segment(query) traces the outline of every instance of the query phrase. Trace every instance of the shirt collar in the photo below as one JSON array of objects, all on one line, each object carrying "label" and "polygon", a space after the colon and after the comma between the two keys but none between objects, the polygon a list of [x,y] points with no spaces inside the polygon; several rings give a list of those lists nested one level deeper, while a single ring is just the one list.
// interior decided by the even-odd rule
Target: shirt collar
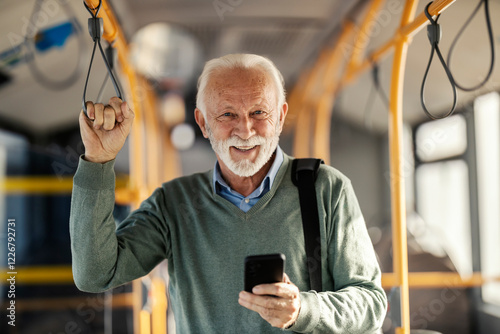
[{"label": "shirt collar", "polygon": [[[258,196],[264,191],[271,189],[277,173],[283,162],[284,156],[283,152],[279,146],[277,146],[274,162],[260,185],[254,192],[258,191]],[[225,181],[222,177],[219,162],[216,160],[213,173],[213,188],[215,193],[219,194],[219,189],[218,185],[225,188],[229,191],[236,193]]]}]

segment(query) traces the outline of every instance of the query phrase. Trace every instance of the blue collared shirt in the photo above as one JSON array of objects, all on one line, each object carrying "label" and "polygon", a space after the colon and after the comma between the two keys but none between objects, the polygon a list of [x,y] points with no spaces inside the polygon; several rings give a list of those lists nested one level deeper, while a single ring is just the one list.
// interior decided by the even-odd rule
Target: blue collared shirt
[{"label": "blue collared shirt", "polygon": [[267,193],[271,188],[280,167],[284,159],[282,149],[278,146],[277,146],[275,159],[270,169],[258,188],[253,191],[249,196],[245,197],[234,190],[228,185],[222,177],[218,160],[215,164],[213,176],[213,186],[216,193],[225,199],[229,201],[241,209],[242,211],[247,212],[257,203],[259,199]]}]

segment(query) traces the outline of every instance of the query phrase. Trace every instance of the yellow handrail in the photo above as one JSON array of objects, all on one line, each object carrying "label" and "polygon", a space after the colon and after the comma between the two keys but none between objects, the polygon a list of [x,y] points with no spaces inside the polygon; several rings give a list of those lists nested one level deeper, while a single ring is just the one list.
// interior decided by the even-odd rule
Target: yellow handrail
[{"label": "yellow handrail", "polygon": [[[342,79],[342,86],[347,85],[357,78],[360,75],[373,66],[374,63],[378,63],[383,60],[384,57],[388,56],[390,51],[393,51],[397,42],[402,39],[406,40],[410,43],[412,37],[422,30],[428,23],[428,20],[422,11],[414,20],[399,28],[393,37],[380,47],[367,56],[364,60],[353,64],[345,74],[345,75]],[[441,13],[453,3],[457,0],[435,0],[429,8],[429,13],[432,15],[437,15]]]},{"label": "yellow handrail", "polygon": [[[464,288],[480,286],[487,283],[500,281],[500,277],[483,277],[481,273],[474,273],[466,277],[461,277],[457,272],[408,272],[408,284],[411,289],[426,288]],[[382,273],[382,286],[385,288],[390,288],[399,285],[395,273]]]},{"label": "yellow handrail", "polygon": [[[407,252],[405,191],[403,161],[403,126],[402,109],[404,74],[408,45],[407,40],[403,39],[399,39],[396,44],[394,54],[390,95],[389,102],[389,133],[390,175],[392,230],[393,254],[393,266],[396,279],[396,285],[400,288],[401,322],[402,327],[396,329],[396,334],[410,334],[410,326],[409,292],[408,281],[408,257]],[[401,21],[401,26],[404,26],[410,22],[414,16],[418,2],[414,0],[408,0],[405,5]]]},{"label": "yellow handrail", "polygon": [[152,334],[165,334],[167,331],[167,308],[168,304],[166,296],[166,291],[165,284],[162,278],[158,277],[154,277],[151,281],[152,309],[151,315],[152,323]]},{"label": "yellow handrail", "polygon": [[[130,94],[126,100],[130,102],[135,114],[135,118],[130,137],[130,188],[128,192],[117,193],[117,199],[132,200],[132,208],[138,207],[143,200],[148,197],[161,182],[180,175],[179,159],[174,148],[161,136],[159,122],[161,121],[156,112],[156,98],[154,94],[154,90],[146,80],[137,74],[129,62],[129,47],[121,28],[107,0],[102,0],[102,8],[98,16],[103,18],[103,38],[114,45],[117,50],[119,63],[123,72],[128,80],[128,90]],[[133,282],[134,300],[134,334],[141,331],[140,317],[142,301],[142,289],[141,284],[137,279]],[[96,8],[101,0],[84,0],[90,8]],[[165,157],[168,157],[169,165],[164,167]]]},{"label": "yellow handrail", "polygon": [[[73,186],[73,177],[66,176],[62,177],[47,175],[41,175],[37,176],[10,176],[0,179],[0,192],[7,194],[67,194],[71,193]],[[117,190],[125,188],[128,186],[129,180],[128,176],[118,176],[116,179],[116,184]]]},{"label": "yellow handrail", "polygon": [[[407,248],[406,231],[406,216],[403,167],[402,126],[402,112],[403,81],[407,50],[412,37],[426,25],[427,19],[424,13],[415,18],[418,1],[409,0],[406,1],[399,28],[392,39],[380,47],[363,60],[361,60],[361,54],[367,44],[367,40],[358,40],[354,46],[356,50],[344,74],[337,84],[339,88],[334,91],[327,92],[320,99],[306,90],[303,97],[299,99],[295,98],[294,103],[302,102],[302,106],[295,106],[300,113],[306,110],[317,110],[316,122],[317,126],[313,150],[315,156],[324,158],[329,156],[330,132],[329,126],[331,113],[327,110],[331,110],[335,96],[341,88],[352,82],[355,78],[393,50],[394,55],[390,96],[389,118],[390,162],[391,186],[392,221],[394,257],[393,261],[394,273],[392,277],[394,285],[400,287],[401,293],[401,311],[402,327],[397,329],[396,334],[409,333],[410,329],[409,309]],[[433,15],[439,14],[457,0],[435,0],[429,8],[429,12]],[[318,73],[320,69],[324,68],[324,63],[329,60],[324,58],[325,50],[309,73]],[[383,4],[377,0],[373,0],[370,5],[371,10],[375,10]],[[309,75],[306,87],[315,87],[313,80],[321,80]],[[369,9],[361,26],[366,26],[372,14]],[[309,131],[297,129],[296,140],[300,137],[302,141],[305,136],[301,131]],[[307,144],[300,141],[302,152]],[[310,100],[318,102],[311,109]],[[297,83],[298,88],[305,85],[302,83]],[[326,54],[333,58],[335,53]]]},{"label": "yellow handrail", "polygon": [[[500,277],[485,277],[479,272],[473,273],[469,276],[462,277],[458,272],[408,272],[408,283],[410,288],[432,288],[455,287],[469,287],[480,286],[486,283],[500,281]],[[17,266],[16,271],[16,284],[20,285],[55,284],[74,284],[71,265],[53,265],[51,266]],[[399,285],[397,281],[395,273],[382,273],[382,287],[387,288]],[[1,268],[0,281],[0,286],[8,283],[7,279],[11,277],[10,271],[6,268]],[[155,291],[162,296],[161,290],[165,292],[165,288],[158,285]],[[166,307],[167,300],[156,299],[160,302],[157,305]],[[157,284],[165,284],[157,281]],[[118,302],[117,305],[122,305]],[[153,279],[158,280],[158,278]]]},{"label": "yellow handrail", "polygon": [[[40,298],[32,296],[25,298],[20,298],[16,300],[16,312],[30,312],[42,310],[47,311],[49,310],[54,311],[58,310],[79,309],[84,305],[89,304],[89,297],[87,294],[87,296],[55,297]],[[120,308],[128,308],[132,306],[132,293],[127,292],[117,294],[113,294],[112,300],[110,305],[113,309]],[[0,307],[7,307],[8,300],[4,300],[3,304],[0,304]],[[99,297],[92,297],[94,300]],[[91,300],[90,303],[94,303]]]}]

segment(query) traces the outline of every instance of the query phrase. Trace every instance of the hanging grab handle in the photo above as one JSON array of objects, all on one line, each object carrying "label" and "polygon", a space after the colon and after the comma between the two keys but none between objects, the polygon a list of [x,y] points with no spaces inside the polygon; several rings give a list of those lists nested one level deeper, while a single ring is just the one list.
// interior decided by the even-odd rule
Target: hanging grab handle
[{"label": "hanging grab handle", "polygon": [[447,59],[447,63],[450,68],[451,66],[451,57],[454,49],[460,37],[464,32],[465,30],[479,10],[481,5],[484,3],[484,8],[486,24],[488,32],[488,36],[490,49],[490,55],[491,59],[489,68],[488,72],[481,82],[474,86],[466,87],[460,84],[455,80],[455,85],[460,89],[464,91],[473,91],[478,89],[485,85],[491,76],[492,75],[495,61],[495,45],[494,38],[490,16],[490,13],[488,0],[480,0],[478,4],[461,29],[453,41],[450,47]]},{"label": "hanging grab handle", "polygon": [[[441,38],[441,27],[437,22],[440,15],[437,16],[435,21],[428,11],[430,6],[434,2],[430,2],[425,9],[425,14],[431,24],[427,26],[428,37],[431,45],[431,52],[430,57],[423,79],[421,87],[421,92],[420,97],[422,106],[426,115],[432,119],[440,119],[445,118],[449,116],[454,112],[457,102],[457,95],[455,82],[453,77],[441,53],[438,45]],[[447,75],[449,81],[451,85],[453,93],[453,104],[450,110],[443,116],[437,116],[430,113],[427,108],[425,102],[424,94],[424,90],[427,78],[428,73],[433,60],[434,52],[436,52],[441,63]]]},{"label": "hanging grab handle", "polygon": [[123,100],[121,91],[118,83],[113,73],[112,68],[104,52],[100,41],[103,33],[103,22],[102,18],[97,17],[102,5],[102,0],[99,0],[99,4],[95,11],[92,9],[83,1],[84,5],[91,15],[92,17],[88,19],[88,27],[89,33],[93,40],[94,44],[87,75],[83,92],[82,104],[85,115],[89,116],[87,115],[86,100],[86,92],[89,78],[95,53],[96,47],[98,45],[102,57],[107,69],[109,77],[110,77],[114,87],[116,93],[119,98]]}]

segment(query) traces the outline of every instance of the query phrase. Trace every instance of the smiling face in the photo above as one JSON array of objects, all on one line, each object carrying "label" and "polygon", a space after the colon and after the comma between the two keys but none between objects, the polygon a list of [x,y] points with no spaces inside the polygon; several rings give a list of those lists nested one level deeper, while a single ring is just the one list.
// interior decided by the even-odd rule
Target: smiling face
[{"label": "smiling face", "polygon": [[263,70],[255,69],[223,69],[211,76],[208,83],[204,99],[206,110],[195,109],[196,120],[205,137],[209,138],[222,170],[227,169],[238,176],[243,177],[253,176],[263,168],[270,159],[277,146],[288,105],[278,106],[278,99],[275,85],[269,76]]}]

